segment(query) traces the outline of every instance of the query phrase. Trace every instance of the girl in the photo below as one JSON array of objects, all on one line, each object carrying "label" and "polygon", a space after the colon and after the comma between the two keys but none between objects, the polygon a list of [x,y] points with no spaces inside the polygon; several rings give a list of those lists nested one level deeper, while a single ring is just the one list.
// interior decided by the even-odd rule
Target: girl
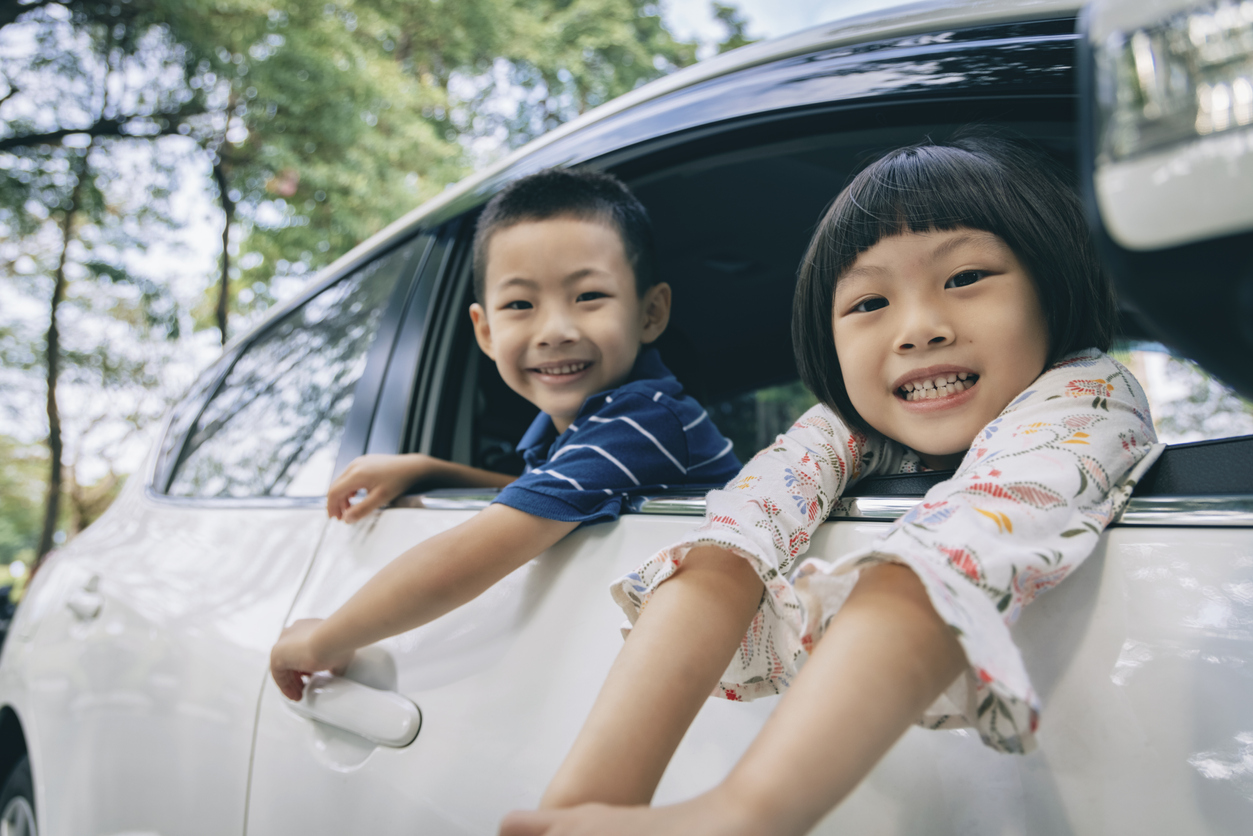
[{"label": "girl", "polygon": [[[613,593],[635,624],[577,741],[545,794],[541,807],[574,809],[510,814],[502,834],[802,834],[845,797],[914,720],[932,728],[973,726],[994,749],[1020,753],[1032,747],[1040,707],[1008,629],[1025,604],[1061,580],[1088,555],[1158,451],[1145,397],[1129,373],[1106,354],[1116,311],[1074,196],[1044,159],[1000,139],[970,138],[898,149],[859,173],[822,219],[801,268],[793,315],[794,346],[802,379],[822,402],[750,462],[727,488],[708,495],[706,524],[616,584]],[[647,804],[675,748],[709,692],[736,700],[776,693],[791,686],[758,737],[722,784],[691,801],[665,808],[624,806]],[[849,484],[869,475],[957,467],[955,472],[865,551],[794,565]]]}]

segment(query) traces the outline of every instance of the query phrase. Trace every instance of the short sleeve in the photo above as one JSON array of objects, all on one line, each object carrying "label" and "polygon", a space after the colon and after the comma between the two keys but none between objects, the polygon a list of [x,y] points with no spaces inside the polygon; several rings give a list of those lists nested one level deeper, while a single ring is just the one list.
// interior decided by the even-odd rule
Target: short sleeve
[{"label": "short sleeve", "polygon": [[800,637],[805,634],[805,609],[788,579],[798,558],[806,552],[813,534],[847,486],[858,479],[892,466],[888,460],[899,445],[853,430],[828,408],[819,404],[803,414],[791,428],[753,458],[725,488],[706,495],[706,522],[678,543],[657,554],[636,571],[615,582],[610,591],[632,623],[656,588],[675,573],[692,547],[717,544],[747,559],[761,578],[767,592],[747,635],[716,693],[731,699],[749,699],[777,693],[789,683],[804,650]]},{"label": "short sleeve", "polygon": [[688,458],[687,441],[679,417],[660,399],[653,400],[640,393],[628,392],[614,395],[600,411],[577,419],[566,439],[545,462],[531,470],[503,490],[495,501],[537,516],[555,520],[589,523],[616,519],[632,495],[662,490],[685,482]]}]

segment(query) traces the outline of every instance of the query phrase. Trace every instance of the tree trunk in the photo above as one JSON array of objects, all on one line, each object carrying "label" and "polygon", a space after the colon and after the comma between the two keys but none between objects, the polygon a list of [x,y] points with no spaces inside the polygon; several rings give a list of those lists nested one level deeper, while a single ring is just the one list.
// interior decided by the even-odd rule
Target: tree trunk
[{"label": "tree trunk", "polygon": [[77,180],[71,192],[61,225],[62,244],[54,277],[54,285],[50,306],[50,317],[46,340],[47,399],[46,404],[48,422],[49,474],[44,520],[36,556],[37,563],[52,549],[59,514],[62,485],[62,451],[63,445],[56,389],[60,363],[60,353],[58,320],[59,306],[64,300],[66,289],[65,269],[68,249],[73,233],[73,221],[76,214],[83,181],[87,175],[85,158],[77,173]]},{"label": "tree trunk", "polygon": [[224,224],[222,236],[221,268],[216,313],[217,323],[220,333],[221,345],[226,346],[228,339],[227,325],[229,296],[229,233],[236,205],[229,197],[228,179],[222,162],[218,161],[213,168],[214,177],[219,190],[221,204],[224,211]]}]

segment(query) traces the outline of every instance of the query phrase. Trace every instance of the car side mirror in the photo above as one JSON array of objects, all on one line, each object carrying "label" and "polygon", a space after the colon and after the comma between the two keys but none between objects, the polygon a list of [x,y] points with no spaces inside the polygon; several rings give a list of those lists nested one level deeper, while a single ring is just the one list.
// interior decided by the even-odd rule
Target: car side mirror
[{"label": "car side mirror", "polygon": [[1093,0],[1082,13],[1079,67],[1081,185],[1089,218],[1120,297],[1148,333],[1194,360],[1247,397],[1253,397],[1253,0]]}]

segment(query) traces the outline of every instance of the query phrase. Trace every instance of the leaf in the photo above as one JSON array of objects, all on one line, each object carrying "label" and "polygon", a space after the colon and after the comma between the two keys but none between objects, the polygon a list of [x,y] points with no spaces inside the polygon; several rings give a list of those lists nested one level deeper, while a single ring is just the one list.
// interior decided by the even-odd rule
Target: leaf
[{"label": "leaf", "polygon": [[1061,533],[1061,536],[1067,538],[1089,533],[1088,529],[1082,528],[1068,530]]},{"label": "leaf", "polygon": [[980,705],[976,712],[977,716],[982,717],[993,706],[995,699],[995,695],[990,694]]}]

